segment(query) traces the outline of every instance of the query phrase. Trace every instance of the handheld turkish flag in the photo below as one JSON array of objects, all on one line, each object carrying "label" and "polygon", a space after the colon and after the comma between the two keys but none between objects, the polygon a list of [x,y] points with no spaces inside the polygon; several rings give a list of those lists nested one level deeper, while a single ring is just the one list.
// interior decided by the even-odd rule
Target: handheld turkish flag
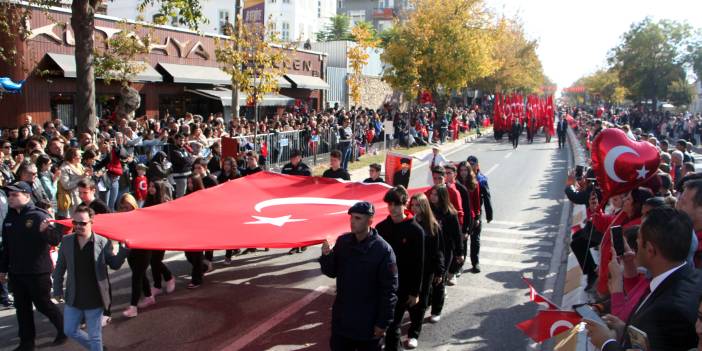
[{"label": "handheld turkish flag", "polygon": [[625,193],[641,185],[656,174],[660,160],[660,156],[656,147],[648,142],[639,142],[629,139],[624,131],[613,128],[601,130],[591,145],[591,153],[593,169],[599,185],[607,199],[615,195]]},{"label": "handheld turkish flag", "polygon": [[575,312],[570,311],[548,310],[539,310],[535,318],[518,323],[516,327],[521,330],[535,342],[540,343],[554,336],[569,330],[579,323],[583,319]]},{"label": "handheld turkish flag", "polygon": [[530,290],[530,301],[537,303],[543,303],[547,304],[549,309],[555,310],[559,310],[561,307],[554,303],[547,298],[540,294],[533,286],[530,280],[522,276],[523,281],[527,284]]},{"label": "handheld turkish flag", "polygon": [[[350,230],[348,210],[355,202],[366,201],[374,203],[376,223],[385,218],[388,212],[383,197],[389,187],[384,184],[346,183],[333,179],[284,175],[266,172],[260,172],[252,175],[227,182],[160,205],[121,213],[96,215],[92,230],[111,239],[124,242],[131,248],[183,251],[246,248],[289,248],[319,244],[329,238],[335,238]],[[58,223],[71,226],[70,219]]]}]

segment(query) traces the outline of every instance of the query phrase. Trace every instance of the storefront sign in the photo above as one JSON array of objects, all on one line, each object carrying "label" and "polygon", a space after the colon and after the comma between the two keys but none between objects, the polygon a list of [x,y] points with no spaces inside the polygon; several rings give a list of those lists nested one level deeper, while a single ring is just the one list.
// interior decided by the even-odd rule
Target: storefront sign
[{"label": "storefront sign", "polygon": [[243,17],[243,22],[245,23],[264,24],[265,16],[265,0],[244,0]]}]

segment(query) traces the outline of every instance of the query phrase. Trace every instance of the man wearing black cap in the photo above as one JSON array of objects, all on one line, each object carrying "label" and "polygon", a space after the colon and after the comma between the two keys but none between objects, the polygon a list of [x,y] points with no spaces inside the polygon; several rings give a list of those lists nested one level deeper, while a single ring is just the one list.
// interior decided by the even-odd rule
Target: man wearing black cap
[{"label": "man wearing black cap", "polygon": [[384,180],[380,177],[380,173],[382,168],[380,164],[374,163],[369,166],[369,178],[365,179],[362,183],[384,183]]},{"label": "man wearing black cap", "polygon": [[62,345],[66,339],[63,329],[63,318],[61,312],[50,300],[51,281],[50,276],[53,266],[49,253],[50,247],[58,245],[61,240],[62,233],[57,230],[49,230],[49,222],[50,216],[46,211],[36,207],[31,201],[32,188],[27,182],[19,181],[5,187],[8,198],[9,210],[3,224],[2,241],[4,248],[0,257],[0,282],[4,283],[9,277],[9,285],[14,297],[19,330],[20,345],[16,350],[34,350],[35,331],[32,304],[51,321],[57,330],[57,335],[53,345]]},{"label": "man wearing black cap", "polygon": [[351,232],[341,235],[337,240],[333,249],[326,240],[322,246],[322,254],[319,260],[322,272],[330,278],[335,278],[337,283],[337,294],[332,310],[332,328],[330,347],[332,351],[344,350],[355,351],[381,351],[385,332],[392,321],[395,306],[397,302],[398,272],[395,255],[390,245],[380,237],[377,230],[371,227],[373,221],[374,211],[373,205],[367,202],[358,202],[349,209]]},{"label": "man wearing black cap", "polygon": [[294,175],[303,176],[311,176],[311,172],[309,167],[302,161],[302,156],[299,150],[296,149],[291,151],[290,158],[290,162],[285,165],[284,166],[281,171],[282,174]]},{"label": "man wearing black cap", "polygon": [[401,169],[396,172],[393,177],[393,186],[398,186],[402,185],[403,187],[408,188],[409,184],[410,176],[410,164],[411,160],[408,158],[402,158],[400,161],[401,165]]}]

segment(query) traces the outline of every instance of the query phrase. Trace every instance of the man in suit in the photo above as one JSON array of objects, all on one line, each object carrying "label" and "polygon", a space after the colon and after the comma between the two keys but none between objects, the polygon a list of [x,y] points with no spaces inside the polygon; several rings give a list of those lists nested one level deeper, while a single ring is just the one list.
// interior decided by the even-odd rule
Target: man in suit
[{"label": "man in suit", "polygon": [[609,351],[624,350],[632,347],[627,327],[632,326],[646,333],[649,345],[648,350],[686,351],[697,346],[698,342],[695,327],[699,298],[702,293],[702,286],[699,274],[686,263],[691,240],[692,222],[688,215],[679,210],[664,207],[654,209],[646,214],[638,234],[636,260],[639,265],[645,267],[652,277],[647,294],[642,297],[628,321],[624,322],[611,315],[607,315],[603,317],[613,331],[592,321],[585,320],[592,343],[600,350]]},{"label": "man in suit", "polygon": [[559,148],[559,149],[565,147],[567,129],[568,125],[566,120],[565,119],[565,115],[563,115],[559,121],[557,125],[558,144]]},{"label": "man in suit", "polygon": [[407,188],[409,187],[411,160],[408,158],[402,158],[400,161],[401,165],[401,169],[395,172],[393,178],[393,186],[397,186],[401,185]]},{"label": "man in suit", "polygon": [[[112,242],[108,239],[92,232],[92,222],[95,212],[89,207],[85,205],[79,205],[72,216],[74,233],[64,236],[61,243],[54,275],[53,289],[55,297],[65,297],[64,318],[64,332],[85,348],[91,350],[102,350],[102,325],[101,321],[103,312],[110,305],[109,280],[107,267],[114,269],[119,269],[125,261],[128,251],[121,246],[118,253],[114,253]],[[66,291],[64,296],[63,282],[65,272],[68,272]],[[86,323],[87,333],[79,328],[83,319]]]},{"label": "man in suit", "polygon": [[513,120],[511,128],[511,134],[512,138],[511,139],[513,146],[515,150],[518,146],[519,137],[521,133],[521,124],[519,118],[513,118]]}]

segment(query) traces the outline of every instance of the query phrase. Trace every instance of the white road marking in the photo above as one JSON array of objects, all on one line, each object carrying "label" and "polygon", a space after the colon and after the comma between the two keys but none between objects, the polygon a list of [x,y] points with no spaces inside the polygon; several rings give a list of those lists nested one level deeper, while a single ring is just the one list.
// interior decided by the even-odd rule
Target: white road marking
[{"label": "white road marking", "polygon": [[271,318],[252,329],[241,337],[237,338],[235,342],[223,348],[222,351],[237,351],[243,349],[259,337],[290,317],[312,302],[331,288],[327,286],[320,286],[300,299],[293,303],[283,310],[277,313]]},{"label": "white road marking", "polygon": [[534,236],[552,236],[556,233],[550,232],[543,232],[541,233],[533,231],[527,230],[508,229],[500,228],[483,228],[482,231],[483,232],[497,233],[510,234],[529,236],[529,235]]},{"label": "white road marking", "polygon": [[506,154],[504,158],[506,158],[506,159],[510,157],[513,153],[514,152],[508,152],[510,153]]},{"label": "white road marking", "polygon": [[498,166],[499,168],[499,164],[496,164],[492,166],[489,170],[484,173],[485,176],[489,176]]},{"label": "white road marking", "polygon": [[507,225],[518,226],[523,226],[528,224],[521,222],[519,222],[501,221],[497,220],[494,220],[489,223],[491,224]]},{"label": "white road marking", "polygon": [[535,264],[531,263],[513,262],[500,260],[496,260],[484,258],[480,258],[480,266],[493,266],[497,267],[510,268],[518,270],[528,269],[537,270],[541,270],[545,271],[549,270],[549,266],[545,264],[541,264],[537,263]]},{"label": "white road marking", "polygon": [[510,249],[490,247],[481,247],[480,252],[486,252],[502,254],[509,255],[517,255],[522,256],[525,260],[534,257],[543,257],[548,258],[553,257],[551,253],[544,251],[533,251],[529,249],[525,249],[521,250],[517,249]]},{"label": "white road marking", "polygon": [[520,239],[506,238],[487,236],[481,236],[480,240],[482,244],[482,242],[486,241],[490,242],[512,244],[528,245],[551,246],[555,245],[550,241],[546,241],[538,239]]}]

